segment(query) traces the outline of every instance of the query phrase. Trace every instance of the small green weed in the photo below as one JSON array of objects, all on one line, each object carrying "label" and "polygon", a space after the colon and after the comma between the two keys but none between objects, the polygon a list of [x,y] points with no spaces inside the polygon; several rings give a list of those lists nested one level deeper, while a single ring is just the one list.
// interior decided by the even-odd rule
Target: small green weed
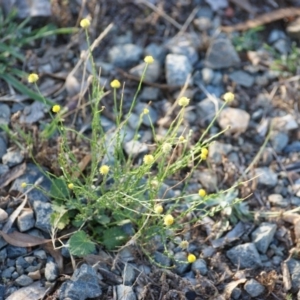
[{"label": "small green weed", "polygon": [[[216,137],[205,140],[205,136],[218,116],[219,112],[197,142],[192,139],[193,131],[184,130],[184,115],[190,100],[184,96],[177,99],[178,113],[169,126],[163,138],[158,135],[149,115],[149,108],[146,104],[138,119],[135,131],[132,138],[131,151],[125,153],[123,150],[127,135],[128,122],[136,103],[147,68],[154,60],[151,56],[144,57],[145,67],[127,115],[123,115],[123,93],[119,97],[117,92],[122,83],[114,79],[111,84],[116,126],[113,130],[105,131],[100,122],[104,108],[101,103],[105,94],[98,77],[90,50],[89,58],[93,67],[92,86],[90,92],[91,132],[89,136],[85,136],[73,129],[65,120],[66,109],[54,104],[51,111],[52,121],[42,134],[46,138],[50,138],[54,132],[59,134],[58,146],[59,152],[57,159],[61,170],[61,177],[48,174],[52,182],[52,188],[49,194],[52,200],[54,212],[51,217],[53,228],[53,240],[57,238],[60,230],[67,228],[75,230],[67,244],[72,255],[84,256],[93,252],[96,244],[102,245],[107,249],[112,250],[136,242],[146,254],[151,256],[151,246],[157,238],[164,246],[167,254],[167,242],[175,239],[177,235],[184,233],[186,229],[197,225],[202,218],[213,215],[229,206],[235,205],[239,201],[234,187],[227,191],[221,191],[216,194],[207,194],[203,188],[191,195],[186,191],[193,172],[207,160],[209,143]],[[83,172],[70,139],[71,134],[73,139],[89,146],[90,164]],[[151,144],[141,143],[140,129],[144,118],[149,118],[153,135]],[[235,97],[231,92],[224,95],[225,100],[221,109]],[[165,181],[172,178],[177,177],[177,183],[172,187],[165,186]],[[28,80],[36,86],[37,74],[30,74]],[[85,30],[89,44],[87,28],[89,23],[85,22],[80,24]],[[187,256],[187,261],[194,261],[194,255]],[[183,241],[187,246],[189,241]]]}]

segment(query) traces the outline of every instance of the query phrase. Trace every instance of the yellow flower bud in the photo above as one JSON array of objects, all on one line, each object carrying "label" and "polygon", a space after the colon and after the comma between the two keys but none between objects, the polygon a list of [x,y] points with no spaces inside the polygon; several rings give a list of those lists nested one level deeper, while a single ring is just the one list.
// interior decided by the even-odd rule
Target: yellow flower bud
[{"label": "yellow flower bud", "polygon": [[80,26],[85,29],[89,27],[90,25],[90,20],[86,18],[82,19],[80,22]]},{"label": "yellow flower bud", "polygon": [[195,262],[196,260],[196,256],[193,254],[189,254],[187,258],[188,262],[191,263]]},{"label": "yellow flower bud", "polygon": [[143,159],[144,163],[148,165],[150,165],[154,162],[154,158],[153,155],[145,155]]},{"label": "yellow flower bud", "polygon": [[38,81],[39,77],[36,73],[31,73],[30,75],[29,73],[28,80],[29,83],[34,83]]},{"label": "yellow flower bud", "polygon": [[170,152],[172,149],[172,145],[169,143],[164,143],[162,146],[162,152],[166,154]]},{"label": "yellow flower bud", "polygon": [[68,187],[71,191],[72,189],[73,191],[74,185],[73,183],[69,183],[68,186]]},{"label": "yellow flower bud", "polygon": [[58,113],[61,109],[60,105],[55,105],[52,107],[52,111],[55,113]]},{"label": "yellow flower bud", "polygon": [[109,171],[109,166],[105,165],[104,165],[102,166],[101,166],[99,170],[100,174],[105,175],[107,175]]},{"label": "yellow flower bud", "polygon": [[164,224],[167,226],[169,226],[173,224],[174,223],[174,219],[172,215],[170,214],[169,214],[165,216],[164,219]]},{"label": "yellow flower bud", "polygon": [[110,83],[110,84],[112,88],[117,89],[121,87],[121,84],[119,80],[115,79]]},{"label": "yellow flower bud", "polygon": [[200,157],[202,160],[206,160],[207,159],[207,155],[205,153],[201,153],[200,156]]},{"label": "yellow flower bud", "polygon": [[159,204],[155,206],[154,209],[155,213],[160,214],[164,211],[162,210],[164,210],[162,205]]},{"label": "yellow flower bud", "polygon": [[208,155],[208,149],[206,148],[202,148],[201,150],[201,154],[202,154],[206,156]]},{"label": "yellow flower bud", "polygon": [[234,100],[235,96],[233,93],[229,92],[228,92],[224,94],[223,97],[226,102],[232,102]]},{"label": "yellow flower bud", "polygon": [[189,104],[190,100],[189,98],[185,97],[181,97],[178,101],[178,105],[184,107],[185,107]]},{"label": "yellow flower bud", "polygon": [[183,249],[185,249],[189,246],[189,242],[185,240],[184,240],[178,245]]},{"label": "yellow flower bud", "polygon": [[204,189],[200,189],[198,192],[199,196],[201,197],[205,197],[206,195],[206,191]]},{"label": "yellow flower bud", "polygon": [[27,184],[28,183],[22,182],[21,185],[22,188],[26,188]]},{"label": "yellow flower bud", "polygon": [[147,56],[144,58],[144,62],[148,64],[152,64],[154,62],[154,58],[151,56]]},{"label": "yellow flower bud", "polygon": [[143,110],[143,114],[145,114],[145,115],[149,113],[149,109],[145,108]]}]

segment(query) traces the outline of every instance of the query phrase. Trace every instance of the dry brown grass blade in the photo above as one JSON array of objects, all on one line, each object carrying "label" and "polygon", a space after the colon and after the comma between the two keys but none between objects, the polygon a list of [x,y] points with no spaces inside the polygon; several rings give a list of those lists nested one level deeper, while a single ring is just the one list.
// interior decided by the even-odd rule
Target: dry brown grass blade
[{"label": "dry brown grass blade", "polygon": [[9,184],[10,182],[24,174],[24,173],[26,169],[26,163],[21,164],[11,169],[0,177],[0,188],[3,188]]},{"label": "dry brown grass blade", "polygon": [[223,297],[224,295],[225,299],[230,299],[231,297],[232,291],[240,284],[242,284],[246,282],[247,280],[246,278],[242,278],[242,279],[231,282],[227,284],[224,290]]},{"label": "dry brown grass blade", "polygon": [[231,26],[223,26],[222,25],[221,30],[228,33],[235,31],[244,31],[260,26],[276,21],[286,18],[296,16],[300,16],[300,8],[295,7],[291,7],[289,8],[284,8],[276,10],[263,14],[260,15],[254,19]]},{"label": "dry brown grass blade", "polygon": [[87,156],[86,154],[80,162],[79,162],[78,166],[80,170],[80,171],[75,172],[72,177],[73,178],[78,178],[80,176],[81,172],[85,171],[84,170],[87,166],[91,160],[91,154],[87,154]]},{"label": "dry brown grass blade", "polygon": [[33,236],[28,234],[22,233],[15,231],[9,234],[6,233],[0,230],[0,234],[7,243],[14,246],[19,247],[32,247],[37,246],[51,242],[51,239],[45,239]]}]

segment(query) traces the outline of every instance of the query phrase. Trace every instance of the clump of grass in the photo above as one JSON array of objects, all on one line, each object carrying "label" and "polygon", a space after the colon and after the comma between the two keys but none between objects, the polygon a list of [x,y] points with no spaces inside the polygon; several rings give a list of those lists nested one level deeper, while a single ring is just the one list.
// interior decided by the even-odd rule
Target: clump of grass
[{"label": "clump of grass", "polygon": [[[192,141],[192,131],[182,132],[185,112],[191,100],[186,97],[178,99],[178,113],[170,125],[163,138],[159,137],[149,115],[149,110],[147,104],[139,117],[133,139],[136,143],[140,141],[139,131],[143,118],[149,118],[153,137],[152,145],[146,145],[148,150],[141,155],[125,154],[123,148],[128,121],[136,103],[147,68],[155,60],[150,56],[145,57],[145,68],[128,113],[123,116],[123,94],[119,98],[117,91],[122,85],[116,78],[110,83],[114,105],[113,110],[116,121],[116,129],[112,132],[105,132],[100,122],[104,108],[101,102],[104,96],[104,89],[99,83],[97,72],[90,52],[90,59],[93,67],[92,86],[90,93],[90,101],[92,117],[90,136],[84,136],[67,125],[64,119],[65,109],[56,104],[51,110],[52,121],[42,135],[48,138],[55,131],[59,133],[59,149],[58,160],[62,173],[60,177],[49,174],[52,181],[52,187],[50,194],[53,200],[53,213],[51,219],[53,227],[53,239],[59,235],[59,230],[69,227],[75,228],[68,244],[71,255],[83,256],[93,252],[96,244],[101,245],[110,250],[136,242],[145,253],[151,255],[150,250],[152,244],[158,235],[167,252],[167,242],[185,231],[187,226],[196,226],[203,217],[213,215],[226,207],[229,203],[207,204],[229,191],[222,191],[217,194],[209,194],[203,188],[192,195],[186,192],[189,179],[200,164],[204,164],[208,156],[208,147],[212,138],[205,140],[205,136],[212,124],[206,130],[197,142]],[[88,169],[83,172],[80,168],[80,163],[71,148],[68,137],[71,133],[89,145],[91,162]],[[172,178],[179,173],[182,177],[173,187],[166,187],[165,181]],[[37,87],[38,74],[30,74],[28,79]],[[226,93],[224,105],[234,99],[234,94]],[[81,25],[86,32],[88,41],[88,22],[82,21]],[[196,259],[191,252],[187,257],[187,261],[192,262]],[[183,250],[188,246],[188,241],[182,241]],[[234,204],[237,200],[235,196],[230,204]],[[174,192],[180,183],[181,189]]]}]

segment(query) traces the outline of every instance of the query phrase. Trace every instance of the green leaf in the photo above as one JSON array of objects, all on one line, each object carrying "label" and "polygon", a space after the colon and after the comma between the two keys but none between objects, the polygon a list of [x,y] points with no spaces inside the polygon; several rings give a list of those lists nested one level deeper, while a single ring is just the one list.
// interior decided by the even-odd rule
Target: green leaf
[{"label": "green leaf", "polygon": [[119,246],[123,245],[127,238],[127,235],[118,227],[114,227],[107,229],[104,231],[103,238],[103,243],[108,250],[112,250]]},{"label": "green leaf", "polygon": [[74,233],[70,239],[69,242],[69,250],[72,255],[74,255],[82,257],[92,253],[95,251],[95,245],[90,239],[88,235],[83,231],[79,231],[75,233]]},{"label": "green leaf", "polygon": [[70,221],[69,216],[67,212],[67,211],[63,214],[59,212],[56,212],[52,213],[50,217],[50,221],[53,227],[54,227],[60,230],[64,229],[69,223]]},{"label": "green leaf", "polygon": [[52,183],[51,187],[50,192],[51,197],[56,198],[62,199],[69,198],[70,194],[69,195],[69,190],[67,186],[66,181],[61,177],[57,178],[51,179]]},{"label": "green leaf", "polygon": [[94,216],[94,220],[98,223],[102,225],[106,225],[110,223],[111,221],[111,220],[108,216],[104,215],[99,215],[95,217]]}]

